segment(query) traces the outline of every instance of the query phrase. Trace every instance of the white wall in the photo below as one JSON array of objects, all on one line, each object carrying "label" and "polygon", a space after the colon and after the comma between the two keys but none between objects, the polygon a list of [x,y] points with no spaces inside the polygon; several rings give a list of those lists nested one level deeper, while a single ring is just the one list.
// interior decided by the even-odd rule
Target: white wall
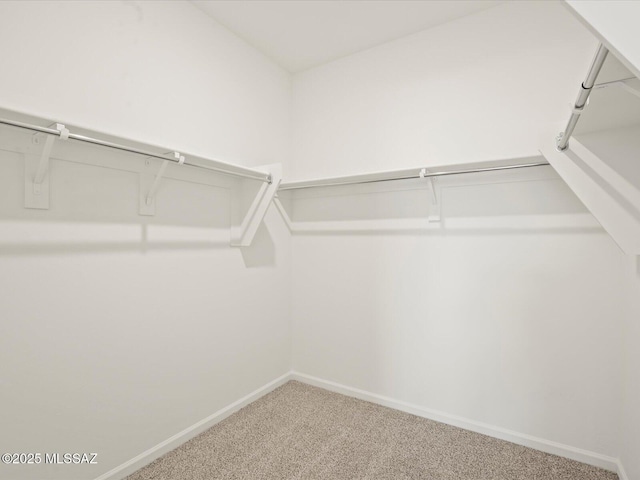
[{"label": "white wall", "polygon": [[291,177],[298,179],[418,166],[460,163],[536,154],[543,136],[556,134],[565,124],[571,103],[598,43],[564,7],[554,2],[512,2],[363,52],[294,76],[293,164]]},{"label": "white wall", "polygon": [[628,260],[628,301],[631,307],[626,319],[624,334],[625,341],[624,346],[625,361],[624,366],[623,389],[624,402],[622,417],[622,439],[621,459],[629,480],[634,480],[640,478],[640,433],[640,350],[637,346],[640,342],[640,256]]},{"label": "white wall", "polygon": [[[293,237],[293,275],[294,369],[310,375],[515,432],[574,447],[610,457],[619,456],[618,422],[621,403],[621,324],[623,316],[625,258],[562,181],[546,168],[547,173],[520,172],[499,178],[473,175],[474,186],[457,179],[442,190],[443,226],[395,231],[383,227],[370,232],[340,227]],[[596,41],[564,7],[552,2],[513,2],[294,76],[294,129],[293,172],[296,179],[376,170],[511,158],[535,154],[543,136],[554,135],[567,122],[568,108],[593,54]],[[326,191],[327,198],[308,198],[302,194],[291,202],[291,214],[298,221],[323,219],[333,225],[363,218],[418,217],[426,199],[413,192],[375,193],[347,189]]]},{"label": "white wall", "polygon": [[[623,254],[559,179],[528,179],[520,175],[495,183],[470,186],[452,184],[441,192],[443,225],[409,231],[331,231],[293,237],[293,273],[294,369],[303,373],[474,421],[614,457],[618,455],[618,418],[620,403],[621,323],[624,306]],[[320,201],[325,204],[324,217],[336,216],[358,201],[362,217],[383,209],[382,204],[426,203],[426,191],[422,199],[411,192],[395,192],[381,198],[379,194],[344,195],[329,199],[319,198],[294,201],[294,218],[301,221],[312,219]]]},{"label": "white wall", "polygon": [[[289,370],[292,344],[295,370],[452,414],[614,457],[622,451],[628,470],[638,477],[634,454],[638,449],[636,352],[637,312],[627,308],[637,300],[639,275],[563,184],[549,169],[443,181],[443,224],[393,231],[383,227],[391,218],[419,219],[425,216],[424,191],[410,186],[391,193],[356,189],[301,195],[292,204],[294,220],[328,221],[343,228],[290,238],[272,208],[252,248],[238,250],[227,247],[230,194],[222,179],[208,173],[197,183],[168,180],[162,184],[156,217],[137,216],[137,173],[84,165],[83,161],[124,163],[126,156],[89,147],[55,146],[50,211],[23,210],[23,160],[18,152],[30,146],[28,133],[10,133],[4,126],[0,131],[0,312],[3,322],[0,338],[1,451],[98,451],[97,467],[0,467],[0,478],[93,479]],[[559,4],[514,2],[296,75],[293,92],[293,124],[289,120],[290,76],[185,2],[0,2],[0,47],[5,75],[0,76],[0,106],[111,134],[250,165],[283,161],[288,179],[532,155],[540,139],[561,129],[596,41]],[[362,218],[381,220],[378,231],[358,231],[350,224]],[[294,138],[293,162],[289,162],[290,127]],[[618,443],[620,415],[628,422]],[[126,157],[140,170],[144,161]],[[626,384],[626,405],[618,386]],[[619,350],[625,332],[626,351]]]},{"label": "white wall", "polygon": [[[634,480],[640,478],[640,408],[640,354],[637,349],[640,338],[640,256],[627,256],[625,260],[625,269],[623,273],[623,287],[625,294],[624,303],[618,306],[618,314],[624,321],[622,326],[624,342],[622,346],[623,354],[622,382],[623,402],[621,410],[621,444],[620,459],[629,479]],[[640,190],[640,168],[637,159],[640,148],[640,125],[630,127],[596,132],[580,136],[580,141],[607,165]]]},{"label": "white wall", "polygon": [[289,139],[290,75],[188,2],[119,1],[97,1],[88,2],[60,1],[0,2],[3,73],[0,83],[3,107],[122,137],[247,165],[255,165],[285,162]]},{"label": "white wall", "polygon": [[[139,157],[77,144],[56,144],[51,169],[51,210],[23,209],[23,158],[15,152],[31,148],[30,134],[1,127],[0,132],[0,384],[0,452],[98,452],[98,466],[0,466],[0,479],[92,480],[289,371],[291,343],[289,309],[290,256],[289,235],[272,209],[251,248],[229,248],[230,195],[226,179],[200,170],[189,182],[168,179],[159,188],[156,217],[138,216],[138,175],[134,170],[147,168]],[[276,66],[186,2],[0,2],[0,53],[3,63],[0,85],[0,106],[114,134],[252,165],[288,160],[290,77]],[[92,167],[85,162],[126,165],[119,169]]]}]

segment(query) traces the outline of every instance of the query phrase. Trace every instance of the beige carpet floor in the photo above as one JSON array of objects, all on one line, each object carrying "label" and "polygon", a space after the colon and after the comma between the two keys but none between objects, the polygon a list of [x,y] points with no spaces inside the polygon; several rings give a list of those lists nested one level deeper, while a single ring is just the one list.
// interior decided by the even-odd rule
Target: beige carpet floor
[{"label": "beige carpet floor", "polygon": [[297,382],[291,381],[239,411],[183,445],[130,476],[127,480],[300,479],[388,479],[475,480],[613,480],[618,478],[616,474],[580,463],[338,394]]}]

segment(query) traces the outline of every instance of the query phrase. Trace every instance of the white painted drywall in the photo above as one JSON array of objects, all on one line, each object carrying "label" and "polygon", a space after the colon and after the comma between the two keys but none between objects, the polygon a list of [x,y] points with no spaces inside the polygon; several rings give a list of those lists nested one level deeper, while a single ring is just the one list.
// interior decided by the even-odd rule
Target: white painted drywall
[{"label": "white painted drywall", "polygon": [[627,272],[629,281],[628,298],[630,309],[626,317],[624,336],[625,340],[624,349],[625,358],[623,374],[623,396],[624,400],[622,413],[621,444],[621,461],[629,480],[640,479],[640,350],[638,346],[640,339],[640,255],[629,259]]},{"label": "white painted drywall", "polygon": [[[617,306],[623,319],[624,357],[622,382],[623,402],[621,410],[621,447],[620,458],[629,480],[640,478],[640,356],[637,346],[640,341],[640,256],[628,256],[625,260],[626,267],[624,273],[624,290],[627,296],[624,304]],[[640,149],[640,126],[604,131],[578,136],[581,142],[615,172],[627,180],[631,186],[636,187],[636,192],[640,191],[640,166],[638,162],[638,153]]]},{"label": "white painted drywall", "polygon": [[[289,289],[293,283],[293,365],[296,370],[430,408],[609,455],[619,454],[618,416],[625,418],[623,460],[636,477],[638,384],[635,372],[637,317],[627,307],[637,300],[638,274],[560,180],[550,174],[504,174],[485,184],[450,185],[442,195],[444,223],[424,231],[322,232],[294,237],[292,271],[288,235],[272,209],[252,249],[228,249],[229,195],[223,188],[169,180],[162,185],[156,218],[137,217],[137,175],[57,160],[52,165],[52,209],[40,212],[22,210],[22,160],[10,147],[16,139],[0,132],[0,229],[1,389],[2,401],[0,451],[96,450],[100,455],[98,467],[10,470],[11,478],[92,479],[252,391],[290,368]],[[290,87],[288,74],[184,2],[1,2],[0,46],[5,74],[0,77],[0,105],[108,133],[252,165],[284,160],[288,179],[534,154],[539,136],[559,131],[596,43],[558,4],[515,2],[327,65],[295,77],[295,161],[287,165]],[[301,200],[295,203],[294,219],[350,222],[364,217],[384,220],[425,215],[422,190]],[[627,353],[621,352],[621,319],[626,319]],[[92,159],[99,153],[87,147],[76,154]],[[619,385],[628,385],[624,409]]]},{"label": "white painted drywall", "polygon": [[564,126],[574,97],[598,43],[567,10],[555,2],[511,2],[363,52],[294,76],[293,169],[287,181],[407,167],[462,163],[537,154],[541,137],[557,134]]},{"label": "white painted drywall", "polygon": [[[517,176],[498,184],[445,187],[441,198],[443,226],[417,231],[332,231],[293,236],[293,270],[294,370],[314,376],[478,422],[614,457],[618,456],[618,418],[620,399],[621,323],[624,312],[623,263],[626,258],[564,184],[558,179],[526,181]],[[307,221],[319,218],[342,220],[344,211],[361,218],[378,213],[382,219],[401,215],[407,204],[426,204],[426,195],[396,192],[382,196],[378,194],[309,199],[294,201],[294,220]]]},{"label": "white painted drywall", "polygon": [[3,74],[0,80],[1,106],[102,132],[249,166],[285,162],[288,145],[290,86],[289,74],[189,3],[180,1],[86,1],[4,1],[0,3],[0,41],[3,59]]},{"label": "white painted drywall", "polygon": [[[290,276],[289,235],[274,210],[270,211],[251,248],[229,248],[230,197],[227,189],[208,185],[216,175],[202,173],[202,184],[167,180],[159,187],[156,217],[138,217],[138,174],[58,160],[122,160],[124,154],[76,144],[73,156],[55,146],[51,172],[51,210],[43,211],[23,209],[23,160],[13,151],[29,145],[30,133],[20,140],[5,126],[0,131],[0,452],[98,452],[98,466],[0,466],[0,479],[91,480],[163,441],[290,370],[289,280]],[[187,2],[0,2],[0,55],[3,59],[0,83],[0,105],[101,131],[252,165],[287,160],[290,80],[287,74]],[[144,165],[144,159],[127,156],[131,164]]]},{"label": "white painted drywall", "polygon": [[[487,185],[450,186],[442,191],[443,224],[440,229],[362,232],[347,228],[297,235],[293,238],[293,365],[297,371],[427,408],[612,457],[619,455],[618,425],[621,400],[621,322],[625,314],[625,257],[558,177],[532,178],[521,172]],[[293,172],[295,179],[369,171],[516,157],[536,153],[542,135],[554,135],[566,123],[568,109],[598,43],[566,9],[553,2],[511,2],[425,32],[348,57],[294,76]],[[405,192],[366,194],[349,188],[325,198],[302,198],[291,202],[293,220],[349,223],[354,220],[425,216],[426,196]]]},{"label": "white painted drywall", "polygon": [[298,72],[377,45],[498,5],[501,0],[458,0],[454,2],[443,0],[415,1],[411,0],[335,1],[256,1],[244,2],[233,0],[194,0],[195,4],[204,11],[258,48],[291,72]]}]

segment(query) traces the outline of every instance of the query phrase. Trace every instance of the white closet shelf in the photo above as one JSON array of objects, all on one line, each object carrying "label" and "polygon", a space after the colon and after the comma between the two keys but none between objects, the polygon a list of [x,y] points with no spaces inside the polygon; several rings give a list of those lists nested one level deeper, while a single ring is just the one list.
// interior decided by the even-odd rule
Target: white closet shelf
[{"label": "white closet shelf", "polygon": [[[161,160],[158,170],[153,175],[142,169],[138,169],[140,190],[139,214],[148,216],[155,215],[155,198],[168,165],[172,163],[209,171],[234,178],[232,194],[231,246],[250,246],[253,239],[280,184],[282,176],[281,164],[273,164],[255,168],[250,168],[214,159],[197,156],[165,148],[130,141],[122,143],[71,132],[64,124],[47,122],[51,126],[44,126],[15,119],[0,118],[0,125],[36,132],[32,143],[24,154],[25,164],[24,176],[25,190],[25,208],[45,210],[49,210],[50,184],[49,166],[54,143],[58,140],[63,142],[72,141],[89,144],[139,156],[146,160],[145,165],[153,167],[150,159]],[[29,120],[45,124],[46,120],[29,116]],[[44,144],[40,149],[40,137],[45,136]],[[17,117],[25,117],[21,113],[14,112]],[[39,148],[38,154],[33,153],[35,148]]]},{"label": "white closet shelf", "polygon": [[[575,106],[565,129],[558,137],[554,146],[551,141],[540,150],[543,155],[624,252],[633,255],[640,255],[640,172],[633,154],[638,149],[638,126],[640,122],[640,93],[638,81],[613,52],[610,56],[606,47],[600,44],[584,82],[580,87]],[[572,134],[580,137],[569,140]]]},{"label": "white closet shelf", "polygon": [[527,168],[545,166],[550,164],[545,161],[533,161],[510,163],[502,161],[489,164],[470,164],[450,166],[445,167],[441,166],[374,172],[363,174],[320,178],[318,179],[282,183],[279,189],[281,191],[323,187],[343,186],[350,185],[423,178],[429,179],[446,176]]},{"label": "white closet shelf", "polygon": [[[387,218],[383,221],[373,220],[359,220],[355,225],[352,221],[348,228],[363,231],[372,230],[423,230],[437,227],[441,220],[442,196],[442,189],[453,185],[473,185],[509,181],[513,180],[513,176],[506,174],[511,171],[537,170],[533,167],[546,167],[550,164],[539,154],[534,156],[442,166],[374,172],[363,174],[321,178],[317,179],[283,183],[274,202],[287,226],[292,233],[331,231],[344,231],[346,222],[336,221],[294,220],[292,216],[297,201],[312,198],[387,192],[421,190],[425,192],[416,201],[425,205],[424,217],[406,218]],[[532,176],[546,175],[531,172]]]},{"label": "white closet shelf", "polygon": [[640,255],[640,188],[611,166],[611,162],[599,156],[574,138],[565,151],[558,151],[555,147],[549,146],[541,151],[544,156],[624,252],[630,255]]},{"label": "white closet shelf", "polygon": [[[143,156],[149,158],[155,158],[165,161],[169,161],[190,166],[214,171],[223,174],[246,178],[271,183],[271,175],[267,172],[248,168],[214,159],[206,159],[181,152],[180,156],[171,156],[175,151],[171,149],[159,147],[152,147],[155,151],[135,147],[78,134],[72,133],[61,124],[56,124],[58,128],[46,127],[4,118],[0,118],[0,124],[46,134],[65,140],[73,140],[118,150]],[[195,162],[186,157],[199,159],[205,161]]]}]

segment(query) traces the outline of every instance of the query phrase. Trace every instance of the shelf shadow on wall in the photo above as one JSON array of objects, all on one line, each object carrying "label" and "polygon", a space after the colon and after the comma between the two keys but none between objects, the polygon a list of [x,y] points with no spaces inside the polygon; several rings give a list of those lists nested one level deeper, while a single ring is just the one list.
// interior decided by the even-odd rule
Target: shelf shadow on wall
[{"label": "shelf shadow on wall", "polygon": [[[439,230],[431,229],[382,229],[356,230],[343,229],[306,231],[298,231],[293,234],[300,236],[370,236],[374,235],[397,236],[405,236],[409,235],[418,236],[440,236],[444,237],[461,236],[489,236],[524,235],[528,234],[535,235],[549,235],[554,234],[558,235],[569,234],[607,234],[600,226],[594,226],[592,227],[543,228],[533,229],[495,229],[456,229],[454,230],[443,228]],[[640,265],[638,272],[640,275]]]},{"label": "shelf shadow on wall", "polygon": [[259,228],[250,247],[232,247],[238,249],[242,256],[245,266],[249,268],[254,268],[275,266],[276,262],[276,255],[275,257],[276,246],[272,237],[267,227],[262,223]]},{"label": "shelf shadow on wall", "polygon": [[147,244],[139,242],[126,242],[116,243],[102,242],[80,243],[62,243],[40,243],[36,244],[16,243],[0,244],[0,255],[38,255],[61,254],[71,254],[133,252],[144,252],[154,250],[208,250],[217,248],[228,247],[228,244],[224,244],[216,242],[159,242],[151,244]]},{"label": "shelf shadow on wall", "polygon": [[[192,240],[186,239],[158,238],[167,235],[155,235],[155,239],[149,240],[149,225],[94,223],[70,222],[28,222],[14,221],[0,218],[0,256],[31,255],[78,255],[92,253],[138,253],[142,254],[164,251],[239,251],[246,267],[251,268],[271,266],[275,265],[275,244],[267,227],[263,225],[259,228],[251,246],[238,248],[229,246],[229,227],[215,228],[187,228],[185,233],[185,226],[171,226],[181,233],[180,237],[188,237],[192,232],[197,239]],[[100,238],[117,238],[113,241],[105,241]],[[82,239],[89,232],[91,238]],[[159,225],[151,225],[152,230]],[[165,229],[170,226],[164,225]]]},{"label": "shelf shadow on wall", "polygon": [[[0,218],[0,239],[9,236],[18,241],[0,241],[0,256],[63,255],[72,255],[92,253],[136,253],[145,254],[150,252],[169,251],[207,251],[220,250],[239,251],[247,268],[271,266],[275,264],[275,245],[267,226],[261,225],[250,247],[230,247],[228,229],[214,230],[200,230],[197,240],[173,239],[165,239],[149,240],[148,225],[85,225],[86,229],[97,229],[91,240],[72,240],[71,236],[84,230],[82,224],[75,225],[53,222],[46,222],[53,229],[49,235],[42,222],[32,223],[33,229],[27,228],[17,232],[17,222],[4,222]],[[107,231],[106,237],[113,236],[113,230],[122,232],[118,241],[103,241],[97,239],[102,231]],[[136,240],[131,230],[140,226]],[[15,230],[11,235],[1,235],[2,231]],[[45,240],[49,237],[57,237],[57,240]],[[38,235],[38,240],[33,241],[34,234]],[[201,238],[205,235],[216,238]],[[39,238],[46,238],[42,242]]]},{"label": "shelf shadow on wall", "polygon": [[[82,221],[72,224],[60,222],[31,222],[32,228],[24,228],[29,222],[2,221],[0,217],[0,256],[30,255],[72,255],[92,253],[138,253],[142,254],[164,251],[239,251],[246,267],[251,268],[271,266],[275,265],[275,243],[266,225],[260,227],[250,247],[230,247],[228,229],[199,229],[197,239],[192,240],[182,239],[163,239],[149,240],[149,225],[85,224],[83,229]],[[91,239],[83,240],[72,239],[71,236],[87,230],[96,230]],[[99,240],[101,230],[106,232],[104,238],[113,237],[113,232],[120,230],[119,241],[107,241]],[[137,235],[132,235],[132,229],[139,229]],[[22,231],[16,226],[24,222]],[[7,230],[13,230],[12,234],[6,235]],[[48,234],[46,225],[52,228]],[[214,238],[201,238],[205,236]]]}]

